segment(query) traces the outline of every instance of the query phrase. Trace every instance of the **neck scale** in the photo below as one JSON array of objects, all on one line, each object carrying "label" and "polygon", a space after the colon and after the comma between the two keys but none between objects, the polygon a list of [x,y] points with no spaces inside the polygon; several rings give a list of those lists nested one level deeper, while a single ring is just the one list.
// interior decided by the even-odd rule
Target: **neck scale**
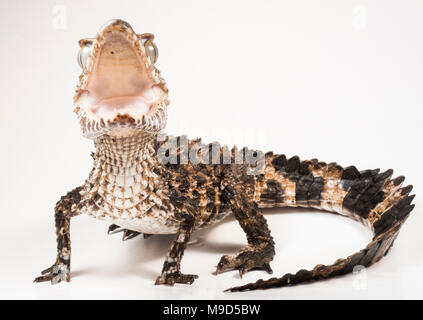
[{"label": "neck scale", "polygon": [[128,137],[113,137],[106,134],[95,141],[97,151],[94,156],[94,167],[85,185],[85,198],[90,206],[88,212],[96,217],[112,220],[122,220],[138,218],[155,209],[168,208],[167,199],[167,190],[157,170],[161,166],[157,158],[154,146],[156,136],[144,132]]}]

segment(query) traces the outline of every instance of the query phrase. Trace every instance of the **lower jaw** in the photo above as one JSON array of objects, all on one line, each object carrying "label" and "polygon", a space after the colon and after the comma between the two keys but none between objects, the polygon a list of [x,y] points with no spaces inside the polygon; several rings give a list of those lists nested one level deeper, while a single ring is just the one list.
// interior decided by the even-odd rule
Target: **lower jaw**
[{"label": "lower jaw", "polygon": [[166,96],[162,98],[160,103],[154,105],[148,113],[148,114],[143,117],[135,117],[130,114],[110,114],[110,119],[96,117],[90,113],[89,109],[76,104],[75,112],[80,120],[80,122],[84,137],[89,139],[96,140],[100,137],[105,135],[117,137],[128,137],[140,135],[148,135],[155,136],[166,126],[166,109],[169,102]]},{"label": "lower jaw", "polygon": [[102,103],[98,106],[91,108],[90,111],[97,116],[106,119],[113,119],[117,116],[126,114],[135,119],[140,118],[145,115],[148,114],[152,107],[153,103],[147,104],[143,102],[137,101],[137,98],[132,98],[132,101],[126,104],[109,104],[107,101]]}]

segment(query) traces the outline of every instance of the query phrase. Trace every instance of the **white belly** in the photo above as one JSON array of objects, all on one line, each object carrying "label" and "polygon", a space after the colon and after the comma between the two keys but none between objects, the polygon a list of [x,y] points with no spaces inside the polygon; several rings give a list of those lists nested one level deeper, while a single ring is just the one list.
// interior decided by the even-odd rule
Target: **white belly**
[{"label": "white belly", "polygon": [[145,217],[131,219],[131,220],[116,219],[110,220],[115,224],[121,226],[122,228],[144,233],[147,234],[172,234],[177,233],[178,225],[174,224],[170,225],[167,222],[166,224],[154,217],[148,216],[143,216]]},{"label": "white belly", "polygon": [[163,211],[156,208],[151,208],[147,214],[138,213],[131,216],[127,214],[117,214],[117,212],[111,212],[103,209],[97,210],[93,210],[89,208],[85,208],[83,212],[95,218],[107,221],[113,224],[119,225],[123,228],[147,234],[172,234],[177,233],[179,225],[173,218],[173,214],[168,212]]},{"label": "white belly", "polygon": [[[114,224],[118,225],[123,228],[147,234],[176,234],[179,228],[179,224],[175,222],[170,224],[169,220],[164,221],[163,218],[164,213],[162,211],[155,209],[155,215],[146,215],[135,218],[129,219],[121,219],[109,216],[104,218],[102,217],[96,217],[98,218],[107,220]],[[232,211],[228,211],[219,213],[215,220],[210,224],[197,226],[197,228],[201,228],[215,224],[219,222],[229,215]]]}]

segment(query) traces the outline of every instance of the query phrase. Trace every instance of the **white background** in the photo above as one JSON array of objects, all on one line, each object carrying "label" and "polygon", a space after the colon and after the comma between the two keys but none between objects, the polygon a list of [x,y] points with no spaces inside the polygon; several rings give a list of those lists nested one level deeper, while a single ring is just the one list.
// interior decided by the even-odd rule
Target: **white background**
[{"label": "white background", "polygon": [[[163,298],[222,299],[421,298],[423,258],[421,237],[423,222],[420,197],[416,197],[416,206],[388,256],[362,274],[294,287],[236,294],[222,293],[223,289],[269,276],[261,272],[251,272],[241,280],[235,271],[216,276],[212,274],[221,255],[234,253],[245,244],[245,237],[237,222],[231,219],[194,237],[196,243],[189,246],[182,262],[183,272],[199,274],[200,278],[191,286],[178,285],[173,288],[153,285],[171,241],[172,236],[155,236],[147,240],[137,239],[122,243],[119,235],[106,236],[107,224],[85,216],[74,219],[72,225],[72,282],[52,286],[48,283],[33,284],[32,279],[55,260],[54,205],[61,195],[84,182],[91,167],[92,142],[81,137],[78,121],[73,113],[72,98],[80,71],[76,61],[79,38],[94,36],[103,23],[112,18],[120,18],[129,22],[138,33],[153,32],[160,52],[158,64],[170,90],[168,133],[201,136],[203,140],[242,145],[308,158],[316,157],[327,162],[335,161],[344,166],[355,164],[359,169],[376,168],[394,168],[397,175],[405,175],[418,195],[422,194],[423,165],[422,160],[423,1],[297,1],[113,1],[21,1],[1,1],[0,7],[1,71],[0,148],[1,152],[0,213],[0,298],[102,298],[159,299]],[[371,238],[370,232],[361,225],[339,216],[307,210],[283,209],[265,211],[277,245],[277,255],[272,265],[276,275],[313,267],[318,263],[328,264],[363,248]]]}]

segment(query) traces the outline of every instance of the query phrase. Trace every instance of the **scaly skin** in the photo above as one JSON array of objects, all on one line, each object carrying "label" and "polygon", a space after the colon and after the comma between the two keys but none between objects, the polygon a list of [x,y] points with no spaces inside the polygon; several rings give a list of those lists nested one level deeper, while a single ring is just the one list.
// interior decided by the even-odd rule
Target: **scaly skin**
[{"label": "scaly skin", "polygon": [[172,233],[176,234],[156,284],[192,283],[198,276],[181,273],[181,259],[193,231],[218,222],[232,213],[246,234],[248,245],[233,256],[223,256],[217,264],[216,274],[229,270],[238,270],[240,276],[253,269],[262,269],[272,274],[270,263],[275,255],[274,241],[260,208],[279,207],[309,207],[337,213],[362,222],[374,232],[374,238],[366,248],[329,266],[318,265],[311,271],[301,270],[296,273],[229,289],[235,291],[271,288],[331,277],[351,272],[356,265],[368,266],[380,260],[388,251],[398,234],[399,230],[414,206],[410,204],[414,196],[409,196],[412,186],[401,187],[404,177],[392,178],[392,169],[382,173],[377,170],[358,171],[354,166],[344,168],[334,163],[327,164],[318,160],[302,161],[296,156],[289,158],[269,152],[265,154],[258,151],[223,147],[216,143],[202,144],[199,139],[189,140],[185,137],[171,137],[159,133],[165,127],[168,101],[166,86],[154,64],[155,56],[149,53],[148,42],[154,38],[151,34],[136,35],[128,24],[120,20],[112,20],[102,29],[96,39],[80,40],[81,47],[91,46],[90,59],[85,62],[75,98],[75,110],[80,120],[84,136],[93,140],[96,148],[93,169],[84,184],[70,192],[57,203],[55,213],[58,252],[56,262],[34,281],[70,281],[70,219],[80,213],[111,221],[109,232],[123,231],[125,240],[143,233],[145,237],[154,234]]}]

